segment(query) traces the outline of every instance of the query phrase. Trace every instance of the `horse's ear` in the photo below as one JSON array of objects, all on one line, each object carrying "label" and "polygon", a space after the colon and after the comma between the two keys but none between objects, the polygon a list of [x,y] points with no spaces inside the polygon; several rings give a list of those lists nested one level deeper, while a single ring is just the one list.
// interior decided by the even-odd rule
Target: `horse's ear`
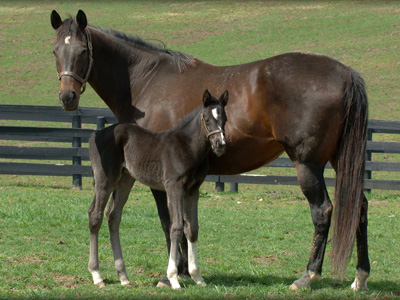
[{"label": "horse's ear", "polygon": [[81,10],[79,10],[76,17],[76,20],[80,29],[83,31],[86,28],[87,24],[87,18],[85,13]]},{"label": "horse's ear", "polygon": [[228,90],[225,90],[223,94],[221,95],[219,99],[222,103],[225,107],[229,99],[229,95]]},{"label": "horse's ear", "polygon": [[51,14],[51,22],[52,26],[55,30],[59,28],[62,24],[62,21],[60,16],[54,9]]},{"label": "horse's ear", "polygon": [[211,99],[211,95],[207,89],[206,89],[203,95],[203,104],[204,104]]}]

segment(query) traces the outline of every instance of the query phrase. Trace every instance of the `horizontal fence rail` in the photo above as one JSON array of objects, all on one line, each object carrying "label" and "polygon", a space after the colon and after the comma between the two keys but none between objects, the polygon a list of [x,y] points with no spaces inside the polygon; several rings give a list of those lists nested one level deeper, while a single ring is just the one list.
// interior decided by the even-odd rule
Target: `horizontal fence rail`
[{"label": "horizontal fence rail", "polygon": [[[0,141],[17,141],[45,143],[45,146],[15,146],[13,142],[1,142],[0,147],[0,174],[59,176],[73,176],[73,186],[82,187],[82,176],[88,177],[92,176],[91,166],[82,165],[82,161],[89,161],[88,147],[83,147],[81,143],[87,143],[95,129],[82,128],[82,124],[95,124],[98,129],[102,128],[107,124],[111,124],[117,121],[110,110],[105,108],[92,108],[80,107],[76,111],[66,112],[61,107],[50,106],[0,105],[0,120],[32,121],[36,125],[42,126],[0,126]],[[400,134],[400,121],[369,120],[368,127],[368,138],[366,154],[366,170],[365,189],[369,190],[374,189],[400,190],[400,176],[394,177],[398,180],[379,180],[373,179],[373,173],[379,171],[400,173],[400,162],[371,161],[373,153],[400,154],[400,142],[381,142],[373,141],[374,134]],[[224,183],[230,183],[230,190],[238,191],[238,184],[298,185],[297,176],[285,176],[246,174],[236,175],[208,175],[205,181],[216,182],[218,190],[224,190]],[[277,168],[295,168],[290,158],[279,158],[264,167]],[[42,125],[47,122],[56,122],[71,123],[70,128],[48,127]],[[327,186],[334,186],[335,178],[325,178]],[[47,146],[48,143],[68,143],[61,147]],[[72,164],[52,164],[51,161],[72,161]],[[30,160],[46,161],[46,163],[34,163]],[[7,160],[28,160],[23,162],[12,162]],[[328,162],[327,169],[332,168]]]}]

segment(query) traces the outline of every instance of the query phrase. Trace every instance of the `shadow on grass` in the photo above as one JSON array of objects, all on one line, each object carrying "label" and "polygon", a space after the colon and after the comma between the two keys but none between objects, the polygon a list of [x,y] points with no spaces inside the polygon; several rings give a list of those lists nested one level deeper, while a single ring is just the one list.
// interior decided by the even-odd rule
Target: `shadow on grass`
[{"label": "shadow on grass", "polygon": [[[218,273],[210,276],[205,277],[207,284],[218,285],[232,287],[246,286],[255,285],[266,286],[281,285],[289,287],[294,281],[298,279],[296,276],[282,277],[267,275],[268,276],[248,275]],[[380,292],[391,293],[395,296],[400,296],[400,286],[398,282],[394,281],[368,281],[368,291],[380,293]],[[330,278],[322,278],[322,280],[314,282],[311,289],[316,290],[330,287],[343,289],[350,288],[353,281],[345,280],[343,282]]]}]

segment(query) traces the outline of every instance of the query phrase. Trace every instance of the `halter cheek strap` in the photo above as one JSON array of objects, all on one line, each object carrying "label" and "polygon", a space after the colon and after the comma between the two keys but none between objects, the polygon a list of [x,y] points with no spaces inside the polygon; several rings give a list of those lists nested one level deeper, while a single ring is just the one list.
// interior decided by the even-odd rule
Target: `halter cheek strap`
[{"label": "halter cheek strap", "polygon": [[61,80],[62,76],[68,76],[72,77],[76,80],[82,84],[82,88],[80,92],[80,95],[84,93],[86,89],[86,84],[88,80],[92,68],[93,62],[92,52],[93,48],[92,45],[91,36],[88,29],[86,28],[85,30],[86,34],[87,44],[89,51],[89,64],[87,72],[85,78],[83,78],[76,74],[70,71],[65,71],[58,73],[58,79]]},{"label": "halter cheek strap", "polygon": [[205,114],[201,113],[201,120],[206,133],[208,139],[211,135],[213,135],[219,133],[224,133],[224,131],[222,129],[218,129],[210,132],[207,127],[204,117],[204,115]]}]

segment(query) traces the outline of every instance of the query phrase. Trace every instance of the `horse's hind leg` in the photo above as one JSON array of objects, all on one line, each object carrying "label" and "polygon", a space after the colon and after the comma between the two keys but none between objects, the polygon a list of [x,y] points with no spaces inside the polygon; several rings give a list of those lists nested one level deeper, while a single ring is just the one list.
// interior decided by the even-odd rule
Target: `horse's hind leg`
[{"label": "horse's hind leg", "polygon": [[205,286],[206,284],[204,280],[200,274],[197,257],[197,243],[199,227],[198,222],[198,208],[199,190],[192,195],[185,197],[184,208],[184,232],[186,236],[188,245],[188,266],[190,275],[197,285],[201,285]]},{"label": "horse's hind leg", "polygon": [[332,205],[327,192],[323,176],[323,168],[315,164],[295,163],[296,166],[299,183],[304,194],[308,200],[315,229],[310,256],[306,271],[301,278],[295,281],[290,288],[295,289],[309,287],[312,282],[321,278],[322,267],[329,230],[332,211]]},{"label": "horse's hind leg", "polygon": [[116,189],[114,190],[112,198],[107,208],[106,214],[108,221],[109,230],[110,234],[110,240],[114,258],[115,268],[116,272],[120,279],[121,285],[129,285],[130,283],[128,276],[127,276],[125,264],[123,258],[120,241],[119,231],[123,208],[129,196],[130,191],[134,183],[134,179],[125,171],[122,175],[119,181]]},{"label": "horse's hind leg", "polygon": [[357,266],[357,272],[355,280],[351,286],[353,290],[367,290],[367,279],[370,273],[370,263],[368,253],[367,230],[368,223],[367,216],[368,206],[368,202],[365,196],[363,194],[363,204],[361,209],[360,222],[359,228],[356,233],[357,253],[357,259],[358,257]]},{"label": "horse's hind leg", "polygon": [[90,251],[88,267],[89,271],[92,275],[93,280],[94,284],[100,287],[104,287],[105,286],[102,278],[100,274],[99,266],[98,249],[98,235],[103,219],[104,214],[104,210],[109,198],[113,188],[111,187],[99,187],[98,184],[101,181],[96,181],[96,189],[93,201],[89,209],[89,219],[90,241]]}]

